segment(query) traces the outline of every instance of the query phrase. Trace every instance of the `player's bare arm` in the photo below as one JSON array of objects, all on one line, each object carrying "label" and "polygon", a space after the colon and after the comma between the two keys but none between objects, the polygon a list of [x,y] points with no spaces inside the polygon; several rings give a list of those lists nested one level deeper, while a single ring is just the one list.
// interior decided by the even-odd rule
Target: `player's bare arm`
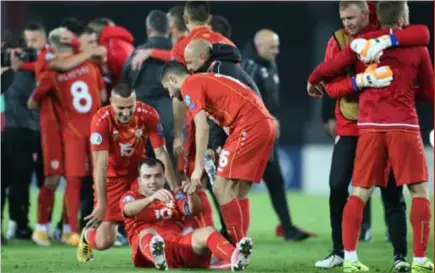
[{"label": "player's bare arm", "polygon": [[[188,199],[189,211],[190,209],[191,215],[196,215],[200,213],[202,209],[201,204],[201,200],[198,195],[196,190],[196,186],[193,190],[194,191],[188,191],[190,190],[188,186],[187,185],[187,189],[185,191],[187,195]],[[183,181],[185,186],[190,183]]]},{"label": "player's bare arm", "polygon": [[165,177],[171,188],[172,189],[174,189],[179,186],[176,175],[175,170],[172,163],[168,152],[165,145],[161,146],[161,147],[154,149],[154,151],[156,158],[163,162],[165,166]]},{"label": "player's bare arm", "polygon": [[175,154],[179,155],[183,155],[184,153],[184,146],[183,148],[184,142],[183,131],[185,115],[187,109],[183,101],[179,101],[178,99],[174,98],[173,97],[173,101],[174,123],[174,141],[173,146]]},{"label": "player's bare arm", "polygon": [[209,127],[206,116],[205,112],[202,110],[196,114],[194,118],[195,126],[195,135],[196,147],[195,168],[191,177],[191,182],[198,186],[201,182],[200,179],[201,179],[204,167],[204,160],[203,158],[206,152],[208,143],[209,135]]},{"label": "player's bare arm", "polygon": [[97,48],[79,53],[66,59],[54,59],[49,65],[49,69],[62,72],[66,72],[78,66],[94,57],[101,57],[105,58],[107,51],[104,47],[99,46]]},{"label": "player's bare arm", "polygon": [[94,209],[92,213],[85,218],[85,220],[89,220],[88,226],[98,226],[102,221],[104,217],[107,203],[106,196],[106,181],[107,167],[109,154],[108,150],[103,150],[99,151],[92,151],[92,154],[94,170],[93,176],[95,185],[95,189],[97,200],[97,205]]}]

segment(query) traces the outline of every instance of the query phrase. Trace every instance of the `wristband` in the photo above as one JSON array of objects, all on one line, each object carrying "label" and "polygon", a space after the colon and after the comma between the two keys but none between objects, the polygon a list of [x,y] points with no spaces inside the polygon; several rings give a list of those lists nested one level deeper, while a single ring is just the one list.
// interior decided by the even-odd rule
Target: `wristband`
[{"label": "wristband", "polygon": [[353,76],[352,79],[352,86],[354,90],[354,92],[359,92],[359,88],[357,83],[356,80],[356,76]]},{"label": "wristband", "polygon": [[390,33],[392,34],[389,34],[390,42],[391,40],[392,47],[396,47],[399,46],[399,43],[397,39],[395,34],[394,33]]}]

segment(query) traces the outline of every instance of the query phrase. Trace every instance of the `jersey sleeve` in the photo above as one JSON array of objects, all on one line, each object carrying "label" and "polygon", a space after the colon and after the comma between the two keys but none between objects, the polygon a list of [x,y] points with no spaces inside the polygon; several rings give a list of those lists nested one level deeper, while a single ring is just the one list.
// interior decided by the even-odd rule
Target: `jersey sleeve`
[{"label": "jersey sleeve", "polygon": [[31,96],[33,100],[38,101],[40,101],[44,99],[50,92],[54,87],[54,85],[51,72],[45,72],[40,78],[36,85],[36,86]]},{"label": "jersey sleeve", "polygon": [[418,74],[418,78],[419,86],[416,91],[416,95],[417,97],[425,100],[434,101],[434,78],[432,64],[430,59],[430,55],[428,50],[426,47],[422,49],[422,58],[419,69]]},{"label": "jersey sleeve", "polygon": [[[91,148],[92,151],[98,151],[109,150],[109,137],[110,133],[109,118],[106,114],[102,114],[101,112],[97,112],[93,117],[92,119],[91,126],[91,134],[90,138]],[[108,112],[107,115],[109,115]]]},{"label": "jersey sleeve", "polygon": [[179,41],[178,44],[177,42],[173,48],[172,47],[171,54],[171,59],[174,60],[175,60],[185,65],[184,54],[183,47],[182,49],[182,45]]},{"label": "jersey sleeve", "polygon": [[153,109],[152,113],[146,113],[147,117],[146,117],[148,125],[149,131],[149,139],[153,148],[156,149],[162,147],[165,143],[164,133],[162,124],[161,123],[160,118],[156,110],[154,109]]},{"label": "jersey sleeve", "polygon": [[126,204],[131,202],[136,201],[136,196],[133,191],[128,191],[123,195],[119,201],[120,209],[123,216],[124,217],[129,218],[124,215],[124,208]]},{"label": "jersey sleeve", "polygon": [[163,49],[159,49],[155,48],[157,49],[153,49],[151,55],[152,58],[164,61],[170,61],[171,59],[171,52],[172,51]]},{"label": "jersey sleeve", "polygon": [[182,97],[185,103],[192,115],[194,118],[198,112],[205,108],[206,104],[205,93],[204,89],[202,85],[202,81],[200,77],[191,76],[191,78],[188,78],[181,88]]}]

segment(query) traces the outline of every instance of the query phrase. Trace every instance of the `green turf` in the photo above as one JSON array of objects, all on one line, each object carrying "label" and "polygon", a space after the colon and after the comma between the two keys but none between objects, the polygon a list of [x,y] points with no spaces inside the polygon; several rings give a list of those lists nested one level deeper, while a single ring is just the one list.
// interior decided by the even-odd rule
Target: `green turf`
[{"label": "green turf", "polygon": [[[331,247],[330,237],[328,200],[323,196],[306,196],[292,192],[289,196],[292,216],[296,224],[311,231],[318,233],[318,237],[299,243],[285,242],[274,236],[274,230],[277,223],[277,219],[272,210],[268,196],[264,194],[251,194],[251,224],[249,235],[253,238],[255,246],[248,272],[340,272],[339,268],[329,271],[315,269],[313,265],[316,260],[324,257],[329,251]],[[113,248],[103,252],[96,252],[94,262],[87,264],[79,264],[75,257],[75,248],[59,245],[55,245],[51,247],[39,247],[23,241],[12,241],[6,246],[2,247],[1,271],[7,273],[16,272],[31,273],[35,272],[48,273],[100,273],[119,272],[128,273],[146,269],[134,269],[131,264],[129,247]],[[388,272],[392,264],[392,248],[390,244],[384,241],[385,228],[382,216],[383,210],[378,197],[375,197],[373,205],[373,242],[359,244],[359,254],[360,260],[369,266],[372,272]],[[411,228],[408,227],[409,252],[408,257],[412,257],[412,244]],[[433,257],[433,240],[431,238],[428,257]],[[56,208],[55,220],[58,219],[60,203],[58,200]],[[33,195],[32,205],[36,203],[36,196]],[[31,219],[33,224],[35,217],[34,212]],[[188,271],[176,269],[171,271]],[[206,270],[190,270],[200,272]]]}]

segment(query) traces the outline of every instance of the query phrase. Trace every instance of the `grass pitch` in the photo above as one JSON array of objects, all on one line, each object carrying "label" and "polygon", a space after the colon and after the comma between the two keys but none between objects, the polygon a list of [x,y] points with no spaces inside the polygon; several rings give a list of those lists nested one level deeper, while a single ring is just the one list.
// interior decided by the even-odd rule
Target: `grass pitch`
[{"label": "grass pitch", "polygon": [[[331,270],[319,270],[314,267],[315,261],[322,258],[328,254],[331,248],[328,200],[326,196],[308,196],[296,193],[288,193],[292,216],[296,225],[317,233],[317,237],[300,243],[287,242],[275,237],[274,232],[277,221],[267,194],[259,193],[254,193],[250,195],[251,205],[251,225],[249,233],[254,242],[254,250],[248,272],[342,272],[339,268]],[[155,271],[151,269],[136,269],[132,267],[129,247],[117,247],[101,252],[94,252],[95,259],[92,263],[81,264],[76,261],[75,248],[57,244],[50,247],[40,247],[26,241],[13,240],[1,249],[1,272],[6,273],[116,273],[126,273],[142,271]],[[392,265],[392,249],[391,244],[385,241],[385,225],[383,219],[383,211],[379,197],[374,197],[373,202],[372,231],[374,240],[370,243],[359,243],[359,257],[362,262],[369,266],[372,272],[389,272]],[[408,259],[412,260],[412,237],[411,228],[408,221]],[[33,192],[32,198],[31,223],[35,222],[36,208],[36,192]],[[57,196],[54,218],[57,222],[59,218],[61,196],[60,192]],[[432,230],[428,256],[433,258],[433,232]],[[172,272],[184,272],[188,271],[205,272],[211,270],[175,269]],[[4,232],[7,226],[7,214],[3,227]],[[408,209],[410,203],[408,198]]]}]

